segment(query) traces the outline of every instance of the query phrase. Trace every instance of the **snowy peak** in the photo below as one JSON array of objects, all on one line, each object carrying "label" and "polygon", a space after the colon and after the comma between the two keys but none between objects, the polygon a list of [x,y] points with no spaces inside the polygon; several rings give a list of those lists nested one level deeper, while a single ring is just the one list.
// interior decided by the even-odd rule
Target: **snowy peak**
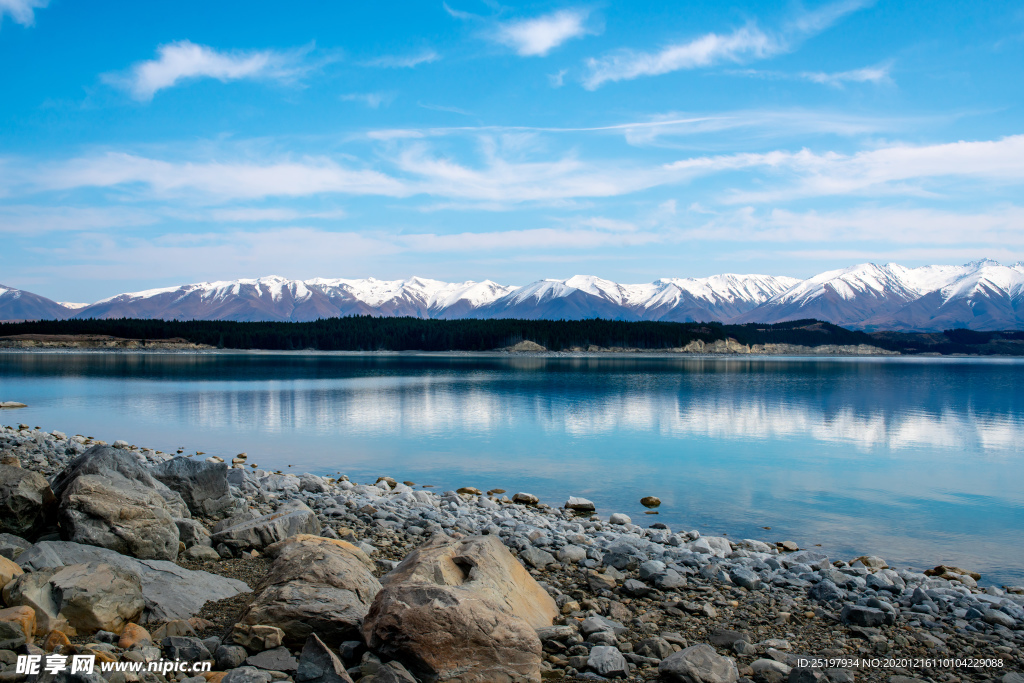
[{"label": "snowy peak", "polygon": [[987,258],[962,265],[932,265],[910,268],[894,263],[864,263],[821,273],[805,280],[782,276],[728,273],[699,278],[664,278],[642,284],[623,284],[591,275],[539,280],[520,287],[485,281],[447,282],[418,276],[397,280],[326,278],[295,280],[277,276],[196,283],[121,294],[92,304],[60,304],[21,290],[0,285],[0,320],[79,317],[299,321],[354,315],[391,316],[448,319],[471,318],[574,319],[598,318],[625,320],[704,321],[772,323],[813,317],[853,328],[930,331],[961,327],[983,330],[1024,328],[1024,261],[1007,267]]}]

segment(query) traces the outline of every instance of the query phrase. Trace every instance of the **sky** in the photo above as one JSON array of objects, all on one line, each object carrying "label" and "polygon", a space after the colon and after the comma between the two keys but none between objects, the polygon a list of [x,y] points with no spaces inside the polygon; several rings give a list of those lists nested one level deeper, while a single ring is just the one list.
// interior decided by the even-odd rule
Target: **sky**
[{"label": "sky", "polygon": [[64,301],[86,302],[123,292],[184,283],[264,276],[397,279],[418,276],[450,281],[490,279],[508,285],[585,273],[629,283],[730,272],[804,276],[861,262],[962,263],[986,256],[1009,264],[1024,258],[1024,9],[1019,0],[764,2],[608,0],[589,3],[500,3],[495,0],[460,0],[383,3],[311,2],[0,0],[0,283]]}]

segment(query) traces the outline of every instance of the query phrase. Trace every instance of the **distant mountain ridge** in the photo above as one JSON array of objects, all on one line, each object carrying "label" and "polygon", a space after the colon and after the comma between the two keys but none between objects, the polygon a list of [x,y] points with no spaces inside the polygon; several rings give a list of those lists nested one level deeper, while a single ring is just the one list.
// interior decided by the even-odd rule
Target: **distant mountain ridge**
[{"label": "distant mountain ridge", "polygon": [[725,274],[702,278],[666,278],[643,284],[623,284],[582,274],[563,280],[543,279],[521,287],[501,285],[490,281],[454,283],[415,277],[404,280],[328,279],[290,280],[279,276],[191,284],[122,294],[90,304],[61,304],[28,292],[0,286],[0,320],[79,318],[146,318],[171,320],[304,321],[353,315],[392,316],[445,319],[476,318],[653,320],[682,322],[701,321],[776,323],[812,317],[859,330],[936,331],[959,327],[980,330],[1024,329],[1024,263],[1005,266],[988,259],[957,266],[938,265],[909,268],[893,263],[882,265],[867,263],[825,272],[804,280],[785,276]]}]

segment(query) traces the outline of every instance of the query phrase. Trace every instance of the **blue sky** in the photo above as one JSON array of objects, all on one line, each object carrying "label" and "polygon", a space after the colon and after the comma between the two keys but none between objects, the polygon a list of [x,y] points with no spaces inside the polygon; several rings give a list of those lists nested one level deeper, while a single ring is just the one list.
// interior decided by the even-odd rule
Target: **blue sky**
[{"label": "blue sky", "polygon": [[730,271],[805,276],[857,262],[959,263],[986,256],[1010,263],[1024,258],[1024,7],[1018,2],[684,2],[504,3],[476,0],[395,3],[261,2],[73,2],[69,0],[0,0],[0,282],[63,300],[89,301],[124,291],[195,281],[259,276],[493,279],[509,285],[585,272],[628,283]]}]

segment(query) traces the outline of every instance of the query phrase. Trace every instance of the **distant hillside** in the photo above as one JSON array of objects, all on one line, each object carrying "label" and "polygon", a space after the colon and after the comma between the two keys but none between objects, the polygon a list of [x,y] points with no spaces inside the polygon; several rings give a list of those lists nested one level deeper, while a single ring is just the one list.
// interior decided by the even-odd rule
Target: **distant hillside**
[{"label": "distant hillside", "polygon": [[0,324],[0,346],[19,346],[29,334],[38,340],[63,335],[75,335],[83,340],[100,336],[133,342],[111,346],[125,348],[160,347],[172,340],[188,345],[233,349],[353,351],[489,351],[512,347],[526,340],[551,351],[604,351],[609,350],[742,352],[741,347],[767,353],[799,353],[799,348],[844,347],[848,353],[855,347],[874,347],[888,352],[912,353],[1024,355],[1024,332],[980,332],[956,329],[940,333],[866,333],[815,320],[802,320],[770,325],[761,324],[725,325],[718,323],[688,323],[599,320],[562,321],[506,319],[488,320],[427,320],[413,317],[385,318],[370,316],[358,316],[299,323],[212,321],[168,321],[139,319],[59,320]]}]

